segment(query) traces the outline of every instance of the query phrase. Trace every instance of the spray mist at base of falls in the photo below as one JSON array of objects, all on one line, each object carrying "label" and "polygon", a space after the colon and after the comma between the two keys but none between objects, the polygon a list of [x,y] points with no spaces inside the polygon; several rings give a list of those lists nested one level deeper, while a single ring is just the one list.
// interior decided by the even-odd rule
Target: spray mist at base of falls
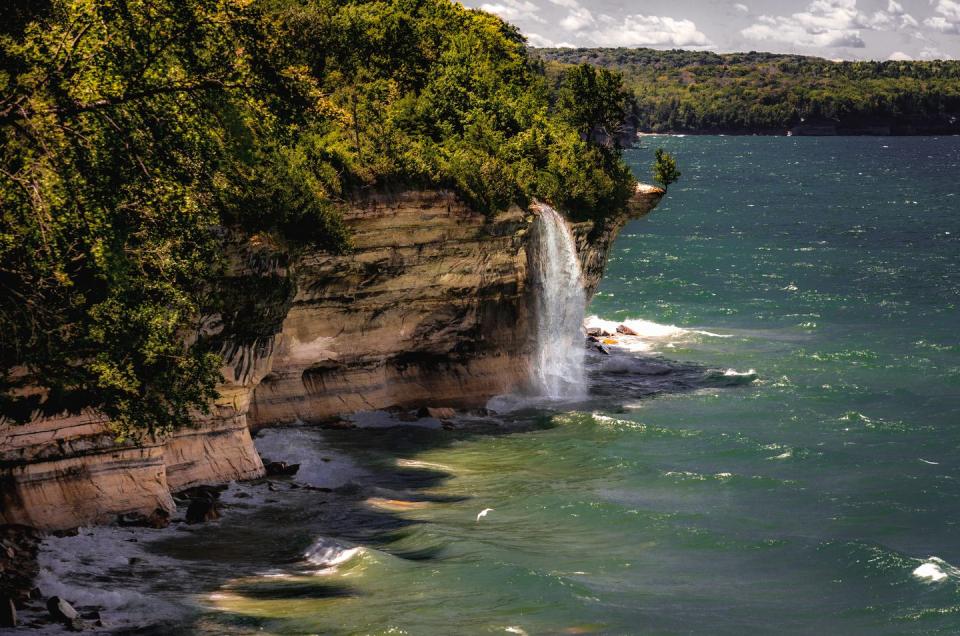
[{"label": "spray mist at base of falls", "polygon": [[535,296],[536,322],[536,353],[534,358],[532,383],[534,391],[540,396],[552,399],[577,399],[585,397],[587,393],[584,365],[585,351],[582,338],[582,325],[586,304],[580,264],[573,237],[562,216],[550,206],[540,205],[541,214],[535,224],[530,263]]}]

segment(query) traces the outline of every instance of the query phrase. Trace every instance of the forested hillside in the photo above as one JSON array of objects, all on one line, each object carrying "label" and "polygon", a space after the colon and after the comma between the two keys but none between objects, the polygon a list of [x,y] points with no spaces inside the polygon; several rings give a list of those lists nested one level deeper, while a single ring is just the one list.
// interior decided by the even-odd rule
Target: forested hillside
[{"label": "forested hillside", "polygon": [[565,65],[587,63],[622,72],[626,84],[635,94],[634,112],[638,128],[644,131],[760,133],[782,134],[793,128],[795,133],[910,134],[960,133],[960,61],[888,62],[835,62],[819,58],[765,53],[717,54],[708,52],[619,49],[537,49],[535,53],[554,64]]},{"label": "forested hillside", "polygon": [[121,434],[138,430],[161,431],[189,422],[191,409],[204,409],[217,384],[221,341],[198,329],[199,317],[221,310],[218,283],[224,271],[221,249],[225,233],[256,234],[288,251],[306,243],[333,251],[349,251],[350,239],[339,220],[337,205],[366,190],[384,188],[453,188],[477,209],[489,213],[538,197],[587,217],[614,211],[624,205],[634,183],[617,150],[584,141],[596,123],[567,107],[598,95],[580,95],[578,85],[548,84],[517,31],[494,16],[443,0],[261,0],[8,0],[0,9],[0,417],[24,421],[36,413],[97,407],[112,418]]}]

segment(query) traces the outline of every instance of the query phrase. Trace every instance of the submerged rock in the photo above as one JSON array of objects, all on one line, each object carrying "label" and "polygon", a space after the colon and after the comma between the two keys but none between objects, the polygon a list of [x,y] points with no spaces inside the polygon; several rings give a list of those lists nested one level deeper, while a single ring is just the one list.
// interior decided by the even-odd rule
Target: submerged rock
[{"label": "submerged rock", "polygon": [[296,474],[300,468],[300,464],[291,464],[281,461],[273,461],[275,462],[270,462],[265,465],[266,475],[269,476],[291,476]]},{"label": "submerged rock", "polygon": [[612,336],[613,334],[600,327],[592,327],[586,329],[586,335],[590,337],[595,337],[595,338]]},{"label": "submerged rock", "polygon": [[65,600],[57,596],[52,596],[47,601],[46,606],[52,618],[60,622],[68,624],[72,624],[75,620],[79,618],[79,613]]},{"label": "submerged rock", "polygon": [[202,523],[216,520],[220,518],[220,503],[213,499],[202,498],[198,498],[191,501],[186,512],[186,520],[188,524]]},{"label": "submerged rock", "polygon": [[37,556],[42,535],[38,530],[28,526],[10,524],[0,526],[0,600],[9,599],[14,603],[19,605],[29,600],[34,586],[34,580],[39,572]]},{"label": "submerged rock", "polygon": [[219,499],[221,493],[229,487],[225,485],[210,486],[208,485],[199,485],[183,490],[175,494],[174,497],[181,500],[188,500],[201,499],[214,500]]},{"label": "submerged rock", "polygon": [[440,420],[451,419],[456,416],[455,409],[443,407],[422,407],[418,412],[418,414],[421,418],[426,417],[431,417]]},{"label": "submerged rock", "polygon": [[161,508],[157,508],[147,516],[141,513],[129,513],[118,515],[117,519],[118,525],[125,527],[129,526],[140,527],[147,527],[157,529],[166,528],[170,523],[170,516],[169,512]]},{"label": "submerged rock", "polygon": [[0,599],[0,628],[12,628],[17,626],[17,614],[15,605],[12,598],[4,597]]}]

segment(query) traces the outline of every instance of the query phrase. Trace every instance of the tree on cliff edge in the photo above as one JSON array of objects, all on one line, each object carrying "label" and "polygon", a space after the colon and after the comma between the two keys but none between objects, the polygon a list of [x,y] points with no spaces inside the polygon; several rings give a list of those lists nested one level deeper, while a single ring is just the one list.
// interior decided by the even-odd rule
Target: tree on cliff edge
[{"label": "tree on cliff edge", "polygon": [[662,148],[658,148],[655,152],[655,162],[653,168],[653,177],[656,183],[660,184],[665,190],[679,179],[681,175],[674,157],[668,153]]}]

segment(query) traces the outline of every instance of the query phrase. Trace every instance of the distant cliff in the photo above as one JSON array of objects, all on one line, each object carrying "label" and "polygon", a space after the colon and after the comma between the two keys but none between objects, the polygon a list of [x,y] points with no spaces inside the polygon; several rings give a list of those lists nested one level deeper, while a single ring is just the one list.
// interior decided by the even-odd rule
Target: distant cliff
[{"label": "distant cliff", "polygon": [[[450,192],[410,191],[370,196],[344,208],[343,217],[353,236],[353,250],[348,256],[308,250],[291,256],[257,236],[231,242],[231,269],[221,313],[207,317],[203,328],[223,338],[224,379],[210,414],[196,417],[195,425],[162,438],[117,444],[105,419],[95,412],[42,418],[21,426],[0,422],[0,523],[22,523],[52,530],[112,521],[119,514],[172,510],[171,491],[263,475],[263,466],[252,444],[249,428],[321,420],[362,410],[427,406],[469,407],[483,405],[489,397],[522,386],[528,377],[533,323],[526,256],[536,206],[527,210],[514,206],[492,217],[477,212]],[[583,266],[585,287],[591,295],[600,281],[611,243],[628,219],[645,215],[657,205],[664,191],[639,185],[625,210],[602,220],[573,223],[572,227]]]}]

